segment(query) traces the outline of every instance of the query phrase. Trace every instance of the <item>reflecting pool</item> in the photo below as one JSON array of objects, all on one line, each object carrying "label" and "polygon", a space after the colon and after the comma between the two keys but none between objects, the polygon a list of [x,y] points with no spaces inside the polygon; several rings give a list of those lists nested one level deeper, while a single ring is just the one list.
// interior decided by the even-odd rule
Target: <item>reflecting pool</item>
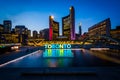
[{"label": "reflecting pool", "polygon": [[40,50],[36,52],[32,53],[25,57],[21,58],[9,63],[9,64],[4,65],[3,67],[92,67],[90,66],[94,67],[99,66],[101,67],[110,66],[108,67],[113,66],[120,66],[120,55],[119,51],[115,52],[117,51],[110,51],[112,50],[104,51],[93,51],[82,49],[47,49],[43,50]]}]

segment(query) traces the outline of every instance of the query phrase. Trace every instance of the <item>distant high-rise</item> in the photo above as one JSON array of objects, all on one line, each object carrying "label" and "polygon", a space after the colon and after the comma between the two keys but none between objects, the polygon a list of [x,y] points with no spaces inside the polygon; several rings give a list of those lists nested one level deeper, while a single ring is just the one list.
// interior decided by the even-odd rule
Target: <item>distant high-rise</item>
[{"label": "distant high-rise", "polygon": [[44,33],[41,29],[39,32],[39,37],[42,38],[43,38],[44,34]]},{"label": "distant high-rise", "polygon": [[3,33],[4,27],[1,23],[0,26],[0,33]]},{"label": "distant high-rise", "polygon": [[40,38],[44,39],[45,40],[49,40],[49,34],[48,36],[49,32],[49,28],[45,28],[47,29],[44,29],[39,32],[40,36]]},{"label": "distant high-rise", "polygon": [[70,6],[70,14],[69,15],[62,18],[62,30],[63,36],[66,36],[67,38],[67,40],[75,40],[75,13],[73,5],[71,8]]},{"label": "distant high-rise", "polygon": [[53,16],[49,16],[49,40],[56,40],[58,38],[59,34],[59,23],[55,21],[54,22],[54,17]]},{"label": "distant high-rise", "polygon": [[20,43],[25,44],[27,43],[28,35],[28,29],[23,25],[18,25],[16,26],[15,27],[15,34],[16,34],[20,35],[18,36],[19,40]]},{"label": "distant high-rise", "polygon": [[3,21],[4,29],[4,33],[11,33],[12,23],[10,20],[5,20]]},{"label": "distant high-rise", "polygon": [[38,33],[35,29],[33,32],[33,38],[36,39],[38,38]]},{"label": "distant high-rise", "polygon": [[15,28],[15,33],[18,34],[27,34],[28,29],[23,25],[16,25]]},{"label": "distant high-rise", "polygon": [[28,30],[28,38],[31,38],[31,30]]},{"label": "distant high-rise", "polygon": [[81,22],[79,25],[79,36],[81,36],[82,32],[81,26]]}]

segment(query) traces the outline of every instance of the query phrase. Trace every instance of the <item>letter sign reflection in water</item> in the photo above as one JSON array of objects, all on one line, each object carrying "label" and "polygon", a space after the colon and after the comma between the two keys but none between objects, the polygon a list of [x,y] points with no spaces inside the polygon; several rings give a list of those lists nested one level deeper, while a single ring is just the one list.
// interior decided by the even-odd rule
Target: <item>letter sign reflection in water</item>
[{"label": "letter sign reflection in water", "polygon": [[43,52],[43,57],[73,57],[73,53],[72,53],[71,49],[46,49],[44,53]]}]

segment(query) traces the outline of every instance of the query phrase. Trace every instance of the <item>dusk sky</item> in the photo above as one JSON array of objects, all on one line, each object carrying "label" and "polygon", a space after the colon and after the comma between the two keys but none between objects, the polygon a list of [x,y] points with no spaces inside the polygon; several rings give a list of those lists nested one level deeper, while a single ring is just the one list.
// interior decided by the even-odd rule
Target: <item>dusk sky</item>
[{"label": "dusk sky", "polygon": [[3,22],[3,20],[12,20],[13,26],[14,29],[15,25],[24,25],[29,29],[33,31],[33,30],[37,30],[37,31],[41,30],[45,28],[49,28],[49,16],[52,15],[54,16],[55,21],[61,22],[60,23],[60,29],[62,26],[62,17],[66,16],[69,14],[69,10],[70,6],[73,6],[75,9],[75,29],[77,34],[78,32],[78,28],[80,21],[82,24],[82,33],[88,31],[88,28],[97,23],[107,18],[110,18],[111,20],[112,28],[114,28],[119,25],[120,25],[120,0],[0,0],[0,24],[4,23]]}]

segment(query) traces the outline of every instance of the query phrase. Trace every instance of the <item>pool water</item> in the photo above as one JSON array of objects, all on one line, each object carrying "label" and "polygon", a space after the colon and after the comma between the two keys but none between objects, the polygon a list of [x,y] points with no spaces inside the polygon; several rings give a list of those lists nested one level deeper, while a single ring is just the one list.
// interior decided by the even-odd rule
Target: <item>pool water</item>
[{"label": "pool water", "polygon": [[[40,50],[22,59],[18,60],[14,62],[12,62],[4,66],[5,67],[92,67],[90,66],[94,67],[98,66],[102,67],[109,66],[120,66],[120,60],[118,58],[112,57],[108,55],[108,51],[107,53],[101,51],[101,52],[94,51],[92,52],[88,50],[82,49],[46,49],[44,50]],[[117,57],[120,57],[120,55],[117,55]],[[115,52],[111,53],[114,54],[114,53]]]}]

